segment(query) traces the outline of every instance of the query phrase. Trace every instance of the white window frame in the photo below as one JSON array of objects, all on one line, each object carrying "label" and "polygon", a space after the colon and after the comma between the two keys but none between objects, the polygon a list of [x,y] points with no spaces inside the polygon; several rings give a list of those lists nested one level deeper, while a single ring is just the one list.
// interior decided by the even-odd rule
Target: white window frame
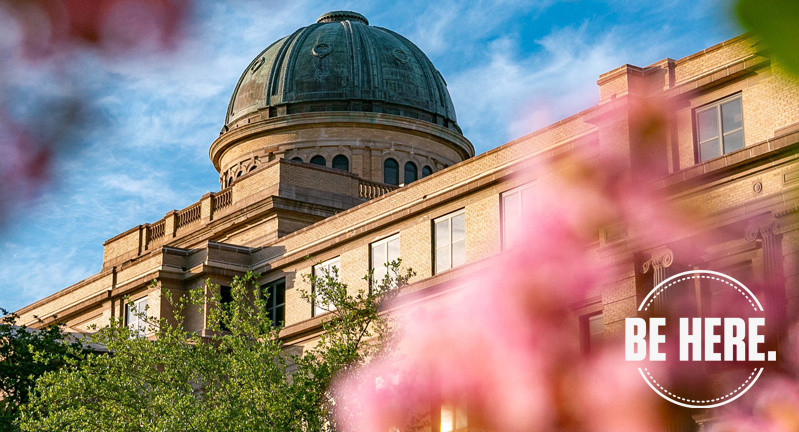
[{"label": "white window frame", "polygon": [[[744,128],[743,107],[742,94],[740,92],[705,105],[695,109],[693,115],[696,133],[696,158],[699,163],[703,163],[716,158],[703,160],[701,154],[701,148],[703,143],[717,139],[719,143],[719,157],[723,156],[727,154],[724,150],[724,143],[725,137],[732,134],[740,131],[742,136],[743,149],[746,147]],[[741,110],[741,127],[729,131],[725,131],[723,126],[721,110],[721,106],[737,99],[740,100]],[[715,110],[717,119],[717,136],[701,141],[699,118],[700,114],[711,110]]]},{"label": "white window frame", "polygon": [[[338,267],[338,278],[341,278],[341,269],[340,256],[336,257],[328,260],[312,267],[313,274],[318,278],[326,277],[325,276],[323,269],[327,269],[331,275],[333,274],[332,267]],[[312,307],[312,314],[314,317],[322,315],[326,313],[334,311],[336,309],[334,305],[325,305],[326,308],[321,307],[317,302],[315,298]]]},{"label": "white window frame", "polygon": [[[581,328],[583,343],[583,350],[589,353],[597,349],[597,348],[603,341],[606,328],[604,321],[604,311],[600,310],[600,311],[583,315],[581,318]],[[598,319],[602,324],[602,332],[591,333],[591,322]],[[598,337],[594,335],[602,335]]]},{"label": "white window frame", "polygon": [[[388,271],[387,264],[394,260],[401,258],[401,251],[400,234],[396,233],[385,238],[370,244],[369,252],[370,268],[372,271],[371,287],[377,287],[387,273]],[[388,244],[394,241],[397,241],[397,247],[399,251],[399,255],[395,258],[392,259],[389,255],[389,249]],[[382,263],[375,262],[374,251],[378,248],[382,248],[383,250],[386,261]]]},{"label": "white window frame", "polygon": [[[279,326],[281,322],[285,322],[285,311],[286,278],[285,276],[263,284],[261,287],[262,291],[268,288],[269,290],[269,298],[274,299],[272,307],[267,304],[267,311],[275,327]],[[283,285],[283,303],[277,303],[276,292],[277,294],[277,284],[282,281]],[[282,306],[283,308],[283,315],[282,320],[278,320],[277,313],[278,309]],[[271,300],[267,300],[268,303]]]},{"label": "white window frame", "polygon": [[454,403],[443,403],[440,408],[440,430],[443,432],[459,432],[468,430],[468,407],[464,398],[461,398]]},{"label": "white window frame", "polygon": [[[433,220],[433,231],[432,235],[433,245],[433,273],[436,274],[455,268],[466,263],[466,232],[465,209],[459,210]],[[436,226],[445,220],[449,220],[448,228],[449,230],[449,243],[447,248],[449,255],[449,267],[438,269],[438,257],[440,248],[436,241],[437,233]],[[455,264],[453,243],[453,228],[452,219],[462,215],[464,218],[464,238],[458,241],[463,241],[464,245],[463,251],[464,255],[461,263]]]},{"label": "white window frame", "polygon": [[[141,337],[145,336],[147,329],[147,325],[146,320],[141,319],[140,315],[144,313],[146,314],[148,297],[145,296],[125,305],[125,323],[127,327],[133,331],[137,331],[136,336]],[[131,306],[136,309],[134,314],[131,310]]]},{"label": "white window frame", "polygon": [[517,239],[519,233],[509,233],[508,231],[509,225],[507,220],[507,216],[510,210],[507,206],[506,199],[517,194],[519,199],[518,207],[511,211],[517,211],[520,222],[524,215],[524,209],[529,207],[529,203],[525,204],[525,197],[532,193],[533,193],[533,183],[529,183],[524,185],[514,188],[504,192],[500,195],[501,227],[501,245],[503,250],[507,250],[510,246],[509,235]]}]

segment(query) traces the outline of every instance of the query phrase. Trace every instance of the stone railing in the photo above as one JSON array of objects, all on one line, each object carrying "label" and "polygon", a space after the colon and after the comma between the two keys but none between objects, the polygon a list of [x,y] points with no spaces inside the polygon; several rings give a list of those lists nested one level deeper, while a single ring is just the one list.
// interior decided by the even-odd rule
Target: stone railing
[{"label": "stone railing", "polygon": [[232,187],[228,187],[228,188],[221,191],[213,195],[213,208],[216,210],[227,207],[232,204]]},{"label": "stone railing", "polygon": [[184,209],[177,212],[177,228],[181,228],[193,222],[201,220],[201,202],[198,202]]},{"label": "stone railing", "polygon": [[162,237],[164,237],[165,233],[165,219],[158,220],[159,221],[149,225],[147,229],[147,242],[149,243]]},{"label": "stone railing", "polygon": [[361,198],[371,199],[376,198],[394,190],[398,187],[382,183],[359,179],[359,188],[358,193]]}]

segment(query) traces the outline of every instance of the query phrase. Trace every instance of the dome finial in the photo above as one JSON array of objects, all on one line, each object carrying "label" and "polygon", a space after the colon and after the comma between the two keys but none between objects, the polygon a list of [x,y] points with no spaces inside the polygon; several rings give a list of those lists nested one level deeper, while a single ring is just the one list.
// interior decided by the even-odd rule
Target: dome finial
[{"label": "dome finial", "polygon": [[366,25],[370,24],[366,18],[366,17],[356,12],[350,11],[332,11],[322,15],[317,19],[317,23],[326,23],[348,21],[356,21],[361,22]]}]

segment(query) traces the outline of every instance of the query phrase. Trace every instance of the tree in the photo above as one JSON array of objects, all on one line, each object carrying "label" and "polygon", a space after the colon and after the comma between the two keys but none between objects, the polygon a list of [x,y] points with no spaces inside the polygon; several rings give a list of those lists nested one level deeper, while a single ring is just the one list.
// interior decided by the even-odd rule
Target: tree
[{"label": "tree", "polygon": [[[207,281],[206,286],[175,297],[166,290],[165,295],[176,311],[174,319],[153,319],[145,312],[141,314],[154,338],[144,338],[116,318],[94,335],[91,341],[107,346],[108,355],[88,355],[64,368],[47,374],[37,381],[30,403],[22,409],[22,431],[280,431],[313,431],[336,430],[336,420],[332,414],[336,396],[331,386],[334,377],[368,361],[390,347],[392,328],[384,311],[388,303],[414,274],[412,270],[401,270],[398,261],[390,264],[389,276],[369,290],[352,293],[345,284],[338,281],[337,273],[306,277],[314,283],[314,292],[302,294],[307,300],[335,306],[323,322],[323,333],[315,347],[304,353],[297,353],[279,339],[280,327],[273,326],[267,307],[267,294],[257,283],[260,275],[252,273],[234,279],[231,285],[231,301],[223,303],[218,286]],[[187,331],[184,323],[185,311],[194,307],[207,314],[211,337]]]},{"label": "tree", "polygon": [[76,340],[70,340],[69,335],[64,332],[62,325],[52,325],[40,330],[17,325],[18,316],[0,308],[0,340],[0,432],[17,431],[16,421],[19,415],[19,407],[28,402],[30,392],[34,385],[36,379],[47,372],[56,370],[81,351],[81,344]]}]

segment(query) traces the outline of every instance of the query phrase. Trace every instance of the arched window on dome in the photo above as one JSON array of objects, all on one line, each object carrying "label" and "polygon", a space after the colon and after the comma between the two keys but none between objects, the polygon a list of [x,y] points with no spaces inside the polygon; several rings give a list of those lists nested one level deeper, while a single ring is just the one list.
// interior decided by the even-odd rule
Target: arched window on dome
[{"label": "arched window on dome", "polygon": [[250,167],[249,172],[251,172],[257,169],[257,166],[256,165],[252,165],[254,166]]},{"label": "arched window on dome", "polygon": [[242,177],[241,176],[243,175],[243,171],[239,170],[236,176],[236,178]]},{"label": "arched window on dome", "polygon": [[404,182],[406,185],[412,183],[418,179],[418,172],[417,167],[414,163],[409,161],[405,164],[404,169]]},{"label": "arched window on dome", "polygon": [[424,178],[432,174],[433,173],[432,168],[428,166],[424,166],[422,170],[422,178]]},{"label": "arched window on dome", "polygon": [[349,162],[348,158],[344,155],[339,155],[335,156],[332,161],[332,168],[338,169],[340,170],[349,171]]},{"label": "arched window on dome", "polygon": [[391,185],[398,186],[399,184],[399,167],[398,163],[395,159],[389,158],[384,161],[384,183]]},{"label": "arched window on dome", "polygon": [[310,160],[310,163],[322,166],[326,166],[326,160],[323,156],[319,155],[315,155],[317,156],[313,156]]},{"label": "arched window on dome", "polygon": [[291,159],[292,161],[303,162],[303,159],[300,157],[294,157]]}]

